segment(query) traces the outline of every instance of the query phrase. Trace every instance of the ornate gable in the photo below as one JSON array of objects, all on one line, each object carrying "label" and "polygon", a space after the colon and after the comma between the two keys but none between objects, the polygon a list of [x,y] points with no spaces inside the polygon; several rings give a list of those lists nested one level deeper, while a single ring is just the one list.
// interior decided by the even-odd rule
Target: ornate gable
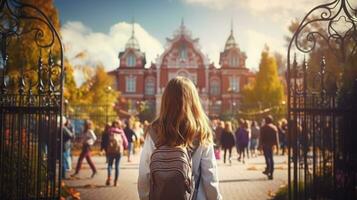
[{"label": "ornate gable", "polygon": [[168,38],[167,39],[166,47],[164,53],[158,58],[157,63],[158,67],[177,68],[197,68],[201,66],[208,66],[208,58],[201,52],[199,44],[198,45],[199,39],[197,38],[193,39],[190,31],[185,27],[183,20],[178,30],[175,31],[172,39]]},{"label": "ornate gable", "polygon": [[137,68],[135,67],[143,68],[145,68],[144,67],[146,63],[146,58],[145,53],[140,51],[140,48],[139,43],[135,36],[134,25],[134,23],[133,22],[132,34],[125,46],[125,50],[124,51],[119,53],[120,65],[120,67],[132,67]]}]

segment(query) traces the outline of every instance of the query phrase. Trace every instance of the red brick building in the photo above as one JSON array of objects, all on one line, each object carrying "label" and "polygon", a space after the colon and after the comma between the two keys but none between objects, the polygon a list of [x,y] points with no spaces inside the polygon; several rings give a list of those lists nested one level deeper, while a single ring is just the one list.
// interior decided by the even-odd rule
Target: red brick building
[{"label": "red brick building", "polygon": [[140,50],[139,43],[135,36],[134,29],[131,37],[126,44],[124,51],[119,53],[120,65],[117,69],[111,72],[116,78],[116,88],[121,92],[122,96],[120,108],[126,110],[130,113],[135,113],[137,106],[144,102],[149,106],[152,111],[157,113],[160,106],[162,93],[168,81],[177,76],[184,76],[190,78],[195,84],[198,90],[205,110],[210,117],[218,117],[223,113],[232,111],[239,108],[241,97],[241,91],[244,87],[254,75],[245,65],[246,57],[245,53],[241,51],[235,40],[233,28],[224,46],[224,50],[220,54],[219,64],[220,68],[209,62],[209,60],[201,51],[198,38],[193,38],[190,32],[182,21],[178,29],[174,33],[172,38],[168,38],[166,47],[163,53],[149,67],[145,68],[146,62],[145,53]]}]

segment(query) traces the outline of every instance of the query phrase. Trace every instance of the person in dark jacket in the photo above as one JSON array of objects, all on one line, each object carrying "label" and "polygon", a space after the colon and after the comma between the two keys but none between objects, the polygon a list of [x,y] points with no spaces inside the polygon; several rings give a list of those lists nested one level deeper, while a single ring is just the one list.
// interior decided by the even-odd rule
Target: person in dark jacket
[{"label": "person in dark jacket", "polygon": [[[111,127],[110,123],[107,123],[105,126],[105,128],[102,134],[101,149],[102,153],[104,150],[105,154],[106,156],[107,154],[106,149],[107,149],[109,142],[109,136]],[[107,155],[106,157],[106,163],[108,160]]]},{"label": "person in dark jacket", "polygon": [[[246,128],[247,123],[245,123],[245,120],[241,119],[240,122],[240,126],[237,130],[235,134],[236,138],[236,146],[238,150],[237,150],[239,155],[238,160],[239,161],[243,160],[242,161],[244,165],[245,161],[245,150],[248,146],[249,140],[249,133],[247,127]],[[242,157],[243,154],[243,159]]]},{"label": "person in dark jacket", "polygon": [[229,121],[225,122],[225,128],[222,132],[220,140],[221,142],[222,147],[224,151],[224,163],[226,163],[226,153],[228,149],[229,155],[229,162],[231,165],[231,157],[232,149],[235,144],[232,128],[232,126],[231,122],[227,122]]},{"label": "person in dark jacket", "polygon": [[127,119],[125,122],[125,127],[124,132],[128,141],[128,149],[127,147],[128,153],[127,152],[128,158],[128,162],[131,162],[131,157],[130,159],[132,149],[133,147],[133,138],[134,136],[136,141],[138,139],[134,131],[130,128],[129,123],[129,122]]},{"label": "person in dark jacket", "polygon": [[[278,127],[278,131],[280,147],[282,150],[282,154],[280,155],[285,155],[286,146],[287,130],[288,129],[286,120],[285,119],[283,120],[279,123],[277,129]],[[279,153],[279,151],[276,152]]]},{"label": "person in dark jacket", "polygon": [[270,115],[265,118],[265,124],[261,129],[260,142],[260,146],[261,146],[263,150],[266,163],[266,168],[264,172],[263,170],[263,174],[265,174],[269,177],[267,178],[271,180],[273,179],[274,164],[273,155],[273,146],[279,146],[278,134],[278,130],[276,126],[272,124],[273,120],[273,119],[271,115]]}]

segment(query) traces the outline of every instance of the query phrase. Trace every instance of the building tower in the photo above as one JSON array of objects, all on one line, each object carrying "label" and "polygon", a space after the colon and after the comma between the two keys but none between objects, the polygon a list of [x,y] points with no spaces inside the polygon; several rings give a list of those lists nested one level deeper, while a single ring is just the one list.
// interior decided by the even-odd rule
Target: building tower
[{"label": "building tower", "polygon": [[125,103],[121,102],[121,109],[128,110],[128,114],[134,114],[137,110],[136,108],[143,98],[144,96],[144,87],[143,89],[144,77],[143,71],[145,68],[146,60],[145,53],[140,50],[140,46],[138,40],[135,35],[135,24],[133,19],[132,26],[131,35],[126,44],[125,45],[125,50],[119,53],[119,58],[120,62],[117,75],[117,89],[122,92],[122,97],[127,100]]},{"label": "building tower", "polygon": [[247,82],[247,76],[249,72],[245,65],[246,58],[247,58],[245,53],[241,51],[235,39],[234,35],[233,24],[232,20],[230,34],[227,39],[224,47],[224,51],[220,53],[219,63],[221,66],[222,73],[221,71],[222,87],[222,95],[223,107],[227,110],[232,110],[234,116],[239,108],[239,106],[241,95],[241,90]]}]

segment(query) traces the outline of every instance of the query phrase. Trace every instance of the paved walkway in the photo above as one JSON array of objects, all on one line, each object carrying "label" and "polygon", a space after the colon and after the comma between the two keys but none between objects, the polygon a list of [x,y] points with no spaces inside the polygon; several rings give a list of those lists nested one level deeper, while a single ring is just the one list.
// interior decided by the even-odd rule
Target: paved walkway
[{"label": "paved walkway", "polygon": [[[275,156],[275,169],[274,180],[267,180],[266,176],[261,173],[265,169],[265,164],[263,156],[247,160],[245,164],[240,163],[236,160],[234,160],[231,166],[220,161],[218,161],[218,172],[220,183],[220,189],[224,199],[227,200],[250,200],[269,199],[269,194],[279,189],[279,187],[287,182],[287,170],[286,157],[280,156]],[[88,200],[105,200],[109,199],[124,200],[134,200],[138,199],[137,190],[137,183],[139,156],[137,154],[131,163],[128,163],[126,158],[121,160],[121,167],[119,179],[119,183],[117,187],[109,186],[110,187],[105,186],[105,182],[107,174],[105,159],[104,157],[95,157],[93,158],[99,173],[92,179],[90,178],[91,172],[85,160],[78,179],[72,179],[64,181],[69,185],[76,188],[81,194],[81,199]],[[75,166],[77,159],[75,156],[73,165]]]}]

